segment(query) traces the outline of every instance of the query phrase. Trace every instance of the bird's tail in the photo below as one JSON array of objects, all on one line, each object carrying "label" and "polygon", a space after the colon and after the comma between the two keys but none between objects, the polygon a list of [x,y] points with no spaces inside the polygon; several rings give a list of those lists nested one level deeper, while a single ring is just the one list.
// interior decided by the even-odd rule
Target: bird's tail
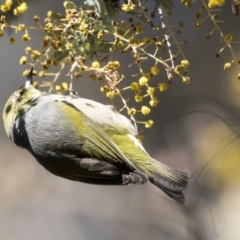
[{"label": "bird's tail", "polygon": [[161,163],[156,161],[157,160],[152,159],[153,163],[152,167],[151,168],[151,173],[149,177],[150,182],[157,186],[158,187],[162,190],[170,197],[179,203],[183,204],[185,200],[184,196],[182,192],[187,186],[188,182],[188,175],[185,173],[178,170],[176,170]]}]

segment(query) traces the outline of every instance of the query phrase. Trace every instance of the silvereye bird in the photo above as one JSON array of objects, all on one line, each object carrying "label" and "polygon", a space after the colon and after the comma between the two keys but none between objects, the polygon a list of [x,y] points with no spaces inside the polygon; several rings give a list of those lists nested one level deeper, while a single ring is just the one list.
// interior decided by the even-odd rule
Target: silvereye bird
[{"label": "silvereye bird", "polygon": [[42,92],[33,87],[32,83],[33,73],[32,68],[25,85],[13,93],[8,100],[5,106],[3,114],[3,119],[6,132],[9,138],[17,145],[28,150],[42,166],[55,175],[68,179],[88,183],[106,185],[115,185],[142,184],[149,181],[158,187],[174,200],[180,203],[184,203],[184,196],[182,192],[187,186],[188,181],[188,177],[186,173],[176,170],[157,161],[150,156],[136,137],[137,132],[131,121],[110,107],[94,101],[82,98],[73,93],[62,95]]}]

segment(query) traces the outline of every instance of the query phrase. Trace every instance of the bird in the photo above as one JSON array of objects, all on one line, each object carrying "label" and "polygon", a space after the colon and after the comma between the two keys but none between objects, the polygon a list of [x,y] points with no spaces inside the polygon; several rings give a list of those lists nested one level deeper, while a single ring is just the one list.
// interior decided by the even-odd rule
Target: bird
[{"label": "bird", "polygon": [[33,86],[33,68],[31,68],[25,84],[13,93],[6,102],[3,112],[3,120],[6,133],[11,140],[18,146],[28,150],[39,163],[46,169],[53,174],[60,177],[75,181],[93,184],[104,185],[120,185],[152,183],[163,191],[171,198],[177,202],[183,204],[185,200],[183,192],[187,187],[188,181],[188,177],[187,173],[172,168],[156,160],[151,157],[137,138],[137,130],[130,120],[125,116],[121,114],[112,107],[89,99],[81,98],[75,91],[69,91],[65,94],[48,93],[40,91]]}]

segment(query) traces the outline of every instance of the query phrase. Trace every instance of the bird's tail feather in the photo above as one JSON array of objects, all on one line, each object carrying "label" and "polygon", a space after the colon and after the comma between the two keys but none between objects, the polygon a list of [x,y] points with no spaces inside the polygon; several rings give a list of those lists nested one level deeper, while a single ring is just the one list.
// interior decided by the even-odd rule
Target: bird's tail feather
[{"label": "bird's tail feather", "polygon": [[149,177],[150,182],[152,183],[161,189],[169,196],[176,201],[180,203],[184,203],[185,200],[184,196],[182,192],[187,186],[188,182],[188,175],[185,173],[174,169],[156,161],[156,160],[152,159],[153,161],[153,168],[152,172]]}]

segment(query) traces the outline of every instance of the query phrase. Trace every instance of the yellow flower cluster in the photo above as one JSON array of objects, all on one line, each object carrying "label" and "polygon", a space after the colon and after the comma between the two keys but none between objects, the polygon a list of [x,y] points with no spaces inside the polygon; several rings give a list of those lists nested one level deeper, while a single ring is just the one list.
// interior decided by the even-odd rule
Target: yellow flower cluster
[{"label": "yellow flower cluster", "polygon": [[229,70],[231,68],[231,64],[232,63],[228,62],[224,64],[224,70]]},{"label": "yellow flower cluster", "polygon": [[109,86],[107,85],[103,85],[105,86],[100,87],[100,91],[106,93],[109,91]]},{"label": "yellow flower cluster", "polygon": [[40,57],[41,53],[37,50],[32,50],[31,53],[31,59],[34,60],[35,60]]},{"label": "yellow flower cluster", "polygon": [[65,47],[67,50],[72,50],[73,46],[73,44],[71,43],[67,43],[66,42]]},{"label": "yellow flower cluster", "polygon": [[148,120],[145,124],[145,128],[151,128],[152,127],[154,122],[152,120]]},{"label": "yellow flower cluster", "polygon": [[167,85],[164,83],[159,83],[159,86],[158,84],[160,92],[163,92],[167,90]]},{"label": "yellow flower cluster", "polygon": [[93,63],[92,61],[92,67],[95,69],[100,68],[100,63],[98,61],[94,61]]},{"label": "yellow flower cluster", "polygon": [[136,113],[136,109],[134,108],[130,108],[132,109],[128,109],[128,115],[130,116],[134,116]]},{"label": "yellow flower cluster", "polygon": [[134,90],[135,91],[139,89],[139,86],[137,82],[132,82],[130,86],[131,90]]},{"label": "yellow flower cluster", "polygon": [[9,11],[11,8],[12,4],[12,0],[6,0],[6,2],[5,3],[0,5],[0,10],[4,12]]},{"label": "yellow flower cluster", "polygon": [[108,70],[115,70],[119,68],[120,66],[120,62],[118,61],[111,61],[107,63],[109,64],[103,69]]},{"label": "yellow flower cluster", "polygon": [[24,31],[26,28],[25,24],[20,24],[17,26],[17,30],[20,31]]},{"label": "yellow flower cluster", "polygon": [[149,103],[151,107],[155,107],[159,102],[156,98],[152,98]]},{"label": "yellow flower cluster", "polygon": [[149,79],[145,76],[142,76],[139,80],[139,85],[142,86],[147,85]]},{"label": "yellow flower cluster", "polygon": [[45,77],[45,71],[40,71],[38,74],[38,76],[42,78],[43,77]]},{"label": "yellow flower cluster", "polygon": [[131,2],[127,3],[129,4],[125,4],[125,2],[122,6],[122,10],[125,12],[129,12],[135,9],[135,4],[134,4]]},{"label": "yellow flower cluster", "polygon": [[37,22],[41,19],[40,18],[39,16],[35,15],[33,18],[34,21]]},{"label": "yellow flower cluster", "polygon": [[135,101],[138,102],[142,102],[143,98],[144,97],[139,94],[141,93],[137,93],[135,96]]},{"label": "yellow flower cluster", "polygon": [[[30,70],[25,70],[23,73],[24,78],[25,77],[28,77],[29,75]],[[33,76],[36,76],[37,73],[34,69],[33,72]]]},{"label": "yellow flower cluster", "polygon": [[208,7],[211,8],[218,6],[222,6],[225,2],[225,0],[209,0],[208,3]]},{"label": "yellow flower cluster", "polygon": [[150,113],[151,109],[146,106],[142,106],[141,109],[142,114],[144,115],[148,115]]},{"label": "yellow flower cluster", "polygon": [[234,37],[230,34],[228,34],[224,36],[225,41],[228,43],[232,42],[233,38]]},{"label": "yellow flower cluster", "polygon": [[20,5],[13,10],[14,14],[14,15],[18,15],[23,13],[26,12],[28,7],[27,8],[27,3],[26,2],[22,2]]},{"label": "yellow flower cluster", "polygon": [[28,33],[26,33],[22,36],[22,40],[26,42],[30,41],[31,38],[30,37]]},{"label": "yellow flower cluster", "polygon": [[111,99],[113,99],[114,98],[116,94],[115,90],[110,90],[112,91],[108,91],[106,94],[107,97]]},{"label": "yellow flower cluster", "polygon": [[182,77],[182,82],[188,84],[190,83],[190,78],[186,76],[184,77]]},{"label": "yellow flower cluster", "polygon": [[181,63],[181,65],[184,67],[188,67],[189,65],[189,61],[185,59],[186,60],[182,60]]},{"label": "yellow flower cluster", "polygon": [[55,86],[56,91],[61,91],[68,90],[68,84],[66,82],[62,82],[61,85],[56,85],[56,88]]},{"label": "yellow flower cluster", "polygon": [[159,69],[155,66],[151,67],[151,74],[155,76],[156,75],[159,73]]},{"label": "yellow flower cluster", "polygon": [[25,65],[27,61],[27,57],[26,56],[22,56],[20,59],[19,63],[21,64],[19,65]]},{"label": "yellow flower cluster", "polygon": [[156,90],[152,87],[148,87],[147,92],[148,95],[153,96],[155,91]]},{"label": "yellow flower cluster", "polygon": [[31,53],[32,49],[32,48],[28,46],[28,47],[25,48],[25,50],[26,54],[27,54]]}]

